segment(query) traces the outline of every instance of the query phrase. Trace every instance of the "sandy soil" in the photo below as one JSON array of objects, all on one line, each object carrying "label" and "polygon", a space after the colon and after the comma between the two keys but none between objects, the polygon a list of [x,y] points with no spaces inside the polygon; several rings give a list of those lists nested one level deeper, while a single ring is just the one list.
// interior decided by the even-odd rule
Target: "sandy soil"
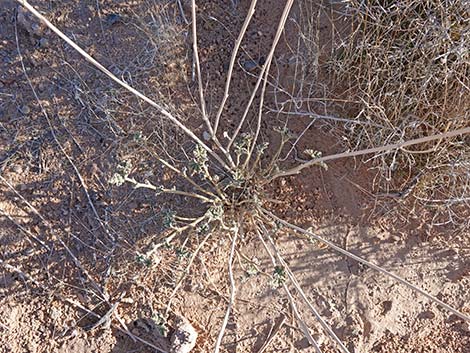
[{"label": "sandy soil", "polygon": [[[174,299],[170,321],[162,322],[160,315],[188,259],[183,249],[161,249],[151,265],[142,264],[136,256],[151,248],[152,241],[163,232],[161,216],[169,203],[179,211],[199,210],[200,205],[181,197],[166,198],[126,186],[116,188],[107,183],[119,162],[131,160],[135,174],[171,183],[175,176],[156,162],[153,151],[168,149],[181,160],[189,146],[183,134],[162,121],[161,116],[108,81],[55,36],[26,15],[26,22],[16,22],[16,2],[3,0],[0,13],[0,260],[9,266],[0,266],[0,352],[114,352],[153,352],[149,345],[133,340],[123,329],[163,350],[169,350],[175,315],[186,317],[199,334],[194,352],[211,352],[225,311],[229,291],[226,264],[230,240],[219,236],[206,245]],[[277,214],[405,278],[465,313],[470,315],[470,241],[467,233],[428,229],[426,210],[413,209],[406,200],[377,198],[373,191],[373,171],[359,160],[342,160],[331,163],[327,171],[320,168],[274,182],[267,191],[280,201],[272,208]],[[401,285],[352,260],[286,232],[279,232],[274,239],[305,292],[351,352],[470,352],[470,325]],[[115,73],[150,96],[166,104],[202,137],[203,125],[191,117],[198,114],[196,85],[191,79],[191,45],[188,25],[183,21],[177,2],[93,1],[66,0],[60,3],[32,1],[49,19]],[[248,232],[241,245],[244,254],[263,271],[254,274],[245,260],[237,258],[234,274],[238,285],[238,298],[221,347],[224,352],[259,352],[277,321],[287,318],[265,352],[313,352],[297,324],[284,292],[271,286],[271,263],[254,235]],[[230,1],[205,1],[198,6],[201,63],[207,84],[209,110],[216,108],[221,96],[231,49],[250,2],[242,1],[233,9]],[[261,1],[247,36],[234,76],[233,93],[221,130],[233,130],[256,79],[257,68],[250,68],[250,62],[266,56],[282,7],[277,0]],[[289,128],[304,136],[297,149],[314,148],[326,154],[344,150],[337,128],[320,122],[309,127],[310,118],[288,119]],[[290,21],[276,54],[276,81],[294,91],[297,66],[292,59],[296,43],[296,21]],[[338,351],[325,335],[307,307],[299,304],[299,311],[326,353]],[[261,137],[275,145],[278,138],[272,128],[286,121],[285,116],[267,111]],[[327,51],[331,26],[327,15],[318,22],[324,50],[319,54],[320,62]],[[17,44],[24,58],[25,70],[48,116],[42,114],[22,69]],[[270,89],[265,106],[274,107],[283,94]],[[199,239],[189,241],[187,248],[193,251]],[[327,73],[319,69],[318,80],[326,80]],[[299,8],[293,9],[292,19],[298,19]],[[292,155],[285,164],[296,163]],[[106,292],[108,303],[98,294]],[[182,1],[187,18],[186,1]]]}]

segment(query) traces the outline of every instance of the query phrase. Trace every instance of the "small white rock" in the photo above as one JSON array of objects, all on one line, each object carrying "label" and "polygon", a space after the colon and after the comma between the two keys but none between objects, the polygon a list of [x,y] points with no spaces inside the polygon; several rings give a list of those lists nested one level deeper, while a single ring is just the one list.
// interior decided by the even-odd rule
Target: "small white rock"
[{"label": "small white rock", "polygon": [[177,316],[176,321],[176,327],[174,332],[171,338],[171,344],[170,353],[189,353],[195,346],[198,335],[196,331],[186,318],[181,316]]},{"label": "small white rock", "polygon": [[205,131],[203,133],[203,138],[206,142],[207,141],[211,140],[211,134],[209,132]]}]

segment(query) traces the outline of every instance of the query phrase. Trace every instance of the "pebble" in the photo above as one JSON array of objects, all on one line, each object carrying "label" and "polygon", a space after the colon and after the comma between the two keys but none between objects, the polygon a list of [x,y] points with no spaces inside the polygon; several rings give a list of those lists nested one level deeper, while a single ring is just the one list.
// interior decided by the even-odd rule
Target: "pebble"
[{"label": "pebble", "polygon": [[120,301],[123,303],[129,304],[133,304],[134,302],[135,301],[131,298],[129,297],[125,297]]},{"label": "pebble", "polygon": [[40,39],[38,44],[39,44],[40,49],[41,48],[47,48],[49,45],[49,41],[48,39],[43,37],[43,38]]},{"label": "pebble", "polygon": [[31,28],[34,34],[39,35],[41,34],[41,28],[39,24],[35,23],[34,22],[31,26]]},{"label": "pebble", "polygon": [[13,172],[17,174],[21,174],[23,171],[23,169],[21,165],[14,165],[12,169],[13,169]]},{"label": "pebble", "polygon": [[171,339],[171,346],[170,353],[188,353],[195,347],[198,334],[194,328],[187,319],[181,316],[177,316],[176,321],[177,325]]},{"label": "pebble", "polygon": [[25,105],[24,105],[20,107],[19,108],[20,113],[24,114],[25,115],[29,114],[31,110],[30,110],[29,106]]},{"label": "pebble", "polygon": [[257,68],[259,68],[264,65],[265,61],[265,57],[261,57],[257,60],[247,60],[243,62],[243,65],[244,69],[248,71],[252,71],[256,69]]},{"label": "pebble", "polygon": [[32,254],[34,251],[34,249],[32,248],[28,248],[24,250],[24,255],[28,256]]},{"label": "pebble", "polygon": [[203,131],[203,138],[205,141],[209,141],[211,140],[211,136],[209,132],[205,131]]},{"label": "pebble", "polygon": [[122,22],[122,18],[119,14],[113,13],[106,15],[105,21],[108,26],[114,25],[115,23]]}]

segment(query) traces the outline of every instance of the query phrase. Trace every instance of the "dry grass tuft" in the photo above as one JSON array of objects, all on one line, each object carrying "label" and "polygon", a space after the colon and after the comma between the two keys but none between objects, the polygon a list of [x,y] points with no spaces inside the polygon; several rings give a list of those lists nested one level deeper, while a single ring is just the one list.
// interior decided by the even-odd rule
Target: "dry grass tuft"
[{"label": "dry grass tuft", "polygon": [[[368,125],[356,125],[350,143],[355,146],[366,147],[392,143],[467,126],[470,117],[470,9],[468,1],[462,0],[409,0],[395,1],[373,0],[361,1],[353,0],[346,3],[343,14],[352,25],[349,34],[336,45],[330,63],[336,82],[347,86],[341,88],[348,98],[356,102],[356,119],[376,123]],[[434,141],[414,149],[404,149],[376,156],[380,160],[378,167],[380,176],[377,180],[380,188],[389,192],[394,189],[405,191],[418,185],[416,199],[427,206],[439,206],[436,224],[451,223],[462,225],[458,210],[468,209],[469,191],[470,149],[468,139],[462,138],[443,141]]]}]

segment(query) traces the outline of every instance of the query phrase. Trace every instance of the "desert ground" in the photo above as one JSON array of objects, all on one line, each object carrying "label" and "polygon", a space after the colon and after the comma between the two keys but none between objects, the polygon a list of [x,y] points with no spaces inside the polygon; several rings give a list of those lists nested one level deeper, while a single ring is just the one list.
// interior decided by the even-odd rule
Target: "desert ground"
[{"label": "desert ground", "polygon": [[[356,1],[207,0],[203,1],[175,0],[31,0],[29,4],[118,79],[147,97],[147,102],[110,78],[16,0],[0,0],[0,353],[253,352],[470,353],[470,140],[468,132],[452,135],[453,131],[470,127],[470,4],[460,1],[364,1],[367,10],[360,18]],[[389,14],[409,3],[410,21],[393,17],[393,27],[406,29],[379,35],[367,27],[374,24],[373,13]],[[449,28],[442,40],[447,49],[431,60],[423,61],[436,46],[432,31],[398,40],[398,33],[410,33],[432,17],[436,28]],[[440,137],[412,145],[315,163],[323,157],[432,136]],[[396,275],[454,309],[458,314],[360,260],[335,250],[329,243]],[[255,9],[232,62],[234,46],[254,3]],[[410,72],[392,71],[393,85],[383,78],[387,69],[399,63]],[[375,38],[365,55],[357,55],[362,38]],[[400,45],[417,53],[404,59],[391,50]],[[219,115],[228,76],[231,80],[228,98]],[[386,63],[378,61],[382,52],[393,53]],[[308,163],[300,173],[282,173]]]}]

